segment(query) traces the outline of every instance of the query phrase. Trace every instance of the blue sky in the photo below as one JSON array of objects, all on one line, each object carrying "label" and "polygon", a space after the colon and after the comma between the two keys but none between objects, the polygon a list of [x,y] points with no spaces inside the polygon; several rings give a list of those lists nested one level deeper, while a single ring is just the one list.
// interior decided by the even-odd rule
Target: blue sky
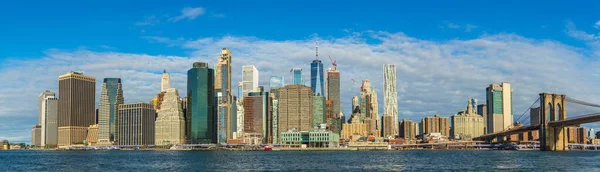
[{"label": "blue sky", "polygon": [[[391,1],[349,1],[335,2],[307,1],[291,2],[271,1],[214,1],[109,1],[98,2],[62,1],[12,1],[0,3],[0,71],[7,82],[1,83],[0,116],[0,137],[20,141],[29,141],[31,126],[36,123],[37,95],[47,89],[57,91],[56,77],[70,70],[82,70],[100,80],[104,77],[123,77],[126,102],[146,101],[156,94],[162,68],[172,72],[175,88],[185,89],[185,72],[194,61],[207,61],[213,65],[221,47],[229,47],[234,53],[234,72],[240,71],[241,65],[254,64],[261,73],[261,84],[265,86],[270,75],[279,75],[294,67],[307,68],[314,55],[314,42],[319,40],[322,56],[331,55],[338,60],[342,73],[343,107],[349,109],[351,96],[358,95],[358,89],[349,79],[370,79],[379,95],[381,109],[383,105],[381,65],[385,63],[398,64],[398,86],[401,117],[415,120],[437,113],[447,117],[466,107],[466,98],[473,97],[483,102],[485,86],[509,80],[515,88],[515,111],[520,113],[536,99],[537,93],[551,90],[592,102],[600,103],[596,98],[600,93],[594,86],[598,86],[600,45],[599,2],[593,1],[504,1],[500,2],[456,1],[405,2]],[[234,82],[239,81],[239,76],[234,76]],[[325,66],[331,67],[326,59]]]}]

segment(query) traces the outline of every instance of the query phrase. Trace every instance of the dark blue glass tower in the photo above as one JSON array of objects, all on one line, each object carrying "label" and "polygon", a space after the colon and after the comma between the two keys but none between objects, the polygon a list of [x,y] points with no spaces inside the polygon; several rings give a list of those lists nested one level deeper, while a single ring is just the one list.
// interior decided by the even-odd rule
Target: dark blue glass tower
[{"label": "dark blue glass tower", "polygon": [[315,59],[317,60],[313,60],[311,64],[311,87],[313,91],[314,95],[319,95],[323,96],[324,94],[324,80],[323,65],[321,61],[322,60]]},{"label": "dark blue glass tower", "polygon": [[188,134],[187,138],[189,143],[194,144],[198,144],[217,143],[217,112],[216,95],[214,91],[214,70],[209,68],[207,63],[197,62],[193,64],[193,68],[188,71],[187,89],[188,89],[187,95],[188,101],[186,121],[187,124],[186,129]]}]

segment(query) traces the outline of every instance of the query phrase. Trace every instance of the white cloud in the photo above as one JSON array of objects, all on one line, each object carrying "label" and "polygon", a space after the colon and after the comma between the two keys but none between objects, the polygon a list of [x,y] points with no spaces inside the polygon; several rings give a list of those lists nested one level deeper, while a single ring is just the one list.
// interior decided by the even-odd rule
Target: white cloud
[{"label": "white cloud", "polygon": [[[97,52],[85,50],[66,51],[62,50],[49,50],[44,57],[37,59],[19,59],[5,60],[0,69],[0,75],[5,82],[0,82],[0,125],[7,123],[6,118],[19,117],[27,117],[31,119],[20,131],[22,135],[31,135],[25,131],[36,123],[37,95],[44,90],[57,90],[57,77],[71,70],[82,70],[87,75],[96,76],[97,82],[96,99],[99,99],[101,79],[107,77],[123,77],[124,94],[126,103],[139,102],[148,102],[159,91],[160,75],[162,69],[166,69],[171,75],[173,87],[180,89],[180,94],[185,96],[186,80],[186,73],[194,61],[204,61],[213,66],[222,47],[227,47],[232,50],[233,60],[233,84],[241,80],[241,66],[251,64],[256,66],[260,72],[260,85],[268,85],[269,76],[283,76],[289,81],[289,68],[300,67],[304,69],[304,78],[309,79],[309,64],[314,58],[314,42],[316,38],[319,42],[319,50],[326,67],[332,66],[326,58],[329,54],[337,61],[341,76],[343,112],[349,116],[351,97],[359,94],[359,87],[350,80],[370,79],[379,96],[380,109],[383,108],[383,83],[382,64],[393,63],[397,65],[398,92],[400,117],[415,120],[438,113],[445,117],[465,108],[467,99],[470,97],[485,101],[485,89],[490,83],[510,82],[514,89],[513,97],[515,117],[519,115],[536,100],[539,92],[549,92],[551,88],[574,98],[594,102],[600,91],[596,87],[600,82],[599,61],[590,57],[590,50],[581,49],[550,40],[537,40],[511,34],[484,35],[476,39],[466,40],[431,41],[419,39],[399,33],[369,31],[353,34],[345,37],[324,39],[319,37],[312,39],[275,41],[251,37],[240,37],[232,36],[203,38],[192,40],[152,37],[147,39],[173,46],[179,46],[192,51],[190,57],[160,56],[114,52]],[[574,108],[567,108],[569,116],[584,113]],[[369,39],[376,39],[377,44],[368,44]],[[0,136],[7,135],[0,130]]]},{"label": "white cloud", "polygon": [[181,10],[181,12],[182,14],[176,17],[170,18],[169,21],[174,22],[176,22],[185,19],[192,20],[199,16],[204,14],[205,13],[205,9],[200,7],[195,8],[187,7],[186,7]]},{"label": "white cloud", "polygon": [[600,20],[598,21],[594,24],[595,29],[596,28],[600,28]]},{"label": "white cloud", "polygon": [[443,29],[449,28],[448,29],[464,30],[462,31],[466,32],[470,32],[475,29],[479,27],[478,26],[470,24],[461,25],[450,22],[446,22],[446,24],[442,26],[439,27]]}]

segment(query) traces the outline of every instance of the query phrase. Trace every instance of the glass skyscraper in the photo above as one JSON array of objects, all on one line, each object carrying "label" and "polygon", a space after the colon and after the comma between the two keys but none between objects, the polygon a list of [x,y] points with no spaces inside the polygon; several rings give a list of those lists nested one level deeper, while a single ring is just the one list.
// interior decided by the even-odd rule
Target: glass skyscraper
[{"label": "glass skyscraper", "polygon": [[323,65],[321,61],[322,60],[315,59],[317,60],[313,60],[311,64],[311,87],[313,90],[314,95],[317,95],[324,96],[325,91],[324,90],[324,74]]},{"label": "glass skyscraper", "polygon": [[122,86],[120,78],[105,78],[103,84],[100,98],[100,102],[98,106],[98,140],[99,144],[104,145],[109,145],[114,144],[115,140],[116,122],[115,120],[119,105],[124,103],[123,93]]},{"label": "glass skyscraper", "polygon": [[293,68],[290,72],[292,84],[305,84],[303,83],[302,74],[302,69],[300,68]]},{"label": "glass skyscraper", "polygon": [[188,71],[187,89],[188,106],[186,115],[187,122],[186,129],[188,134],[187,138],[189,143],[194,144],[200,144],[217,143],[217,112],[216,97],[214,83],[214,70],[209,68],[207,63],[199,62],[193,63],[193,68]]}]

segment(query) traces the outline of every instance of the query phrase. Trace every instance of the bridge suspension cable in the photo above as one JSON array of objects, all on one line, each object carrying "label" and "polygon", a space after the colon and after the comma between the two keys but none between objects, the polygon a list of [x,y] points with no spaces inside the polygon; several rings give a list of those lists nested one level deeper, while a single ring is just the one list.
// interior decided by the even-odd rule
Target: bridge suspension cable
[{"label": "bridge suspension cable", "polygon": [[568,97],[567,97],[564,99],[568,102],[570,102],[586,106],[595,107],[600,108],[600,105],[587,102],[583,101]]},{"label": "bridge suspension cable", "polygon": [[[539,102],[540,98],[538,96],[538,98],[530,107],[525,110],[525,112],[523,112],[523,114],[518,117],[520,118],[516,118],[518,119],[515,121],[520,122],[522,121],[519,121],[534,105]],[[525,119],[527,119],[526,117]]]}]

